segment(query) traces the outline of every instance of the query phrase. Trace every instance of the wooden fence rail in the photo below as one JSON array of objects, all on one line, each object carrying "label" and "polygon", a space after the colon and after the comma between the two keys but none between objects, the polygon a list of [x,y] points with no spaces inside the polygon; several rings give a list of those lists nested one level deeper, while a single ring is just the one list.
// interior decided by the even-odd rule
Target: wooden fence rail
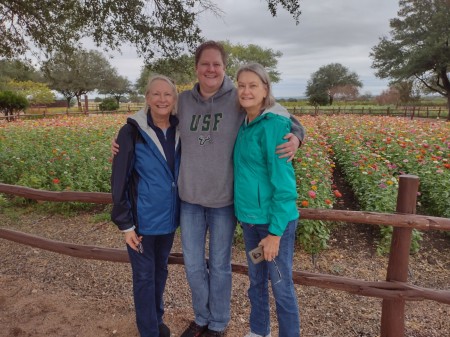
[{"label": "wooden fence rail", "polygon": [[[414,214],[418,187],[418,177],[407,175],[400,176],[396,214],[369,212],[346,211],[323,209],[301,209],[301,219],[349,222],[360,224],[385,225],[393,225],[394,229],[386,281],[380,281],[372,282],[331,275],[298,271],[293,271],[293,279],[296,284],[343,291],[357,295],[383,299],[381,322],[381,337],[403,337],[405,328],[404,307],[405,301],[430,300],[445,304],[450,304],[450,291],[425,288],[409,284],[406,279],[409,261],[409,249],[411,242],[411,229],[450,231],[450,219]],[[127,253],[125,249],[119,249],[80,245],[64,242],[60,242],[0,227],[0,238],[35,247],[71,256],[88,259],[106,260],[116,262],[129,262]],[[107,204],[112,202],[111,193],[64,192],[44,191],[14,185],[0,184],[0,192],[37,200],[66,202],[71,201]],[[178,253],[172,253],[169,258],[169,264],[184,264],[182,254]],[[232,264],[233,273],[247,274],[247,266],[240,264]]]},{"label": "wooden fence rail", "polygon": [[338,106],[303,107],[288,107],[287,109],[291,114],[298,115],[312,115],[343,114],[361,115],[382,116],[392,116],[407,117],[411,119],[418,118],[441,118],[443,119],[448,118],[449,113],[447,107],[409,106],[401,106],[392,108],[390,107],[368,107]]}]

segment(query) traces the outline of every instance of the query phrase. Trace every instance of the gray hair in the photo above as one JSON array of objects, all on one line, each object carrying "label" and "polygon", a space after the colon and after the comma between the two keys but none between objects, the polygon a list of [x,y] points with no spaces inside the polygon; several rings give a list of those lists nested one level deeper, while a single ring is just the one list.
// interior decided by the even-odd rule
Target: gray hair
[{"label": "gray hair", "polygon": [[[154,82],[159,80],[164,81],[170,86],[173,92],[175,100],[175,103],[174,108],[171,113],[172,115],[176,115],[177,112],[178,94],[176,86],[172,80],[168,77],[163,75],[154,75],[150,77],[146,86],[145,93],[145,97],[146,99]],[[149,107],[146,100],[144,107],[144,110],[147,114]]]},{"label": "gray hair", "polygon": [[257,63],[248,63],[248,64],[241,65],[236,74],[236,79],[238,82],[239,77],[242,72],[251,72],[257,75],[266,87],[268,93],[262,104],[263,111],[269,107],[274,105],[276,101],[272,93],[271,83],[269,74],[266,70],[261,64]]}]

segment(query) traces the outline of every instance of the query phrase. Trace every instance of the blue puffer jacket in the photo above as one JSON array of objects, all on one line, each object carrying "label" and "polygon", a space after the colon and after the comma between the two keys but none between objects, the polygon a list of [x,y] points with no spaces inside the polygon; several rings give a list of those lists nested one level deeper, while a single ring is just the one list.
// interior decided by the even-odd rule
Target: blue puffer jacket
[{"label": "blue puffer jacket", "polygon": [[[175,147],[174,174],[170,168],[165,157],[163,148],[155,132],[147,123],[147,115],[143,110],[128,119],[126,124],[120,129],[117,139],[120,149],[119,153],[114,157],[112,169],[111,186],[113,205],[111,216],[112,221],[122,230],[132,229],[135,225],[137,233],[144,235],[160,235],[174,232],[179,224],[179,202],[177,181],[180,161],[180,146],[178,129],[175,133]],[[170,116],[171,126],[175,128],[178,122],[175,116]]]}]

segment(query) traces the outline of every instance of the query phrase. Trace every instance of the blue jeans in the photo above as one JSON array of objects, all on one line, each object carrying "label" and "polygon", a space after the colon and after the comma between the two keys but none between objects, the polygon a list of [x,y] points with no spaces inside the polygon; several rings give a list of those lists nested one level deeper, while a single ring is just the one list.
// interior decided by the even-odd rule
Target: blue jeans
[{"label": "blue jeans", "polygon": [[269,300],[268,282],[270,277],[272,289],[275,298],[276,310],[279,326],[279,336],[294,337],[300,337],[300,317],[297,299],[292,278],[292,270],[295,235],[298,219],[288,223],[288,225],[280,240],[279,253],[274,262],[265,261],[255,264],[250,260],[248,252],[257,247],[259,242],[268,235],[268,225],[255,225],[244,223],[242,225],[248,264],[248,271],[250,282],[248,294],[251,303],[250,324],[250,328],[253,333],[264,336],[270,334],[270,323]]},{"label": "blue jeans", "polygon": [[[184,261],[187,278],[191,291],[196,325],[206,326],[215,331],[223,331],[227,326],[230,320],[231,285],[232,281],[231,260],[231,249],[236,223],[233,205],[219,208],[210,208],[188,203],[181,202],[181,217],[180,222]],[[206,245],[206,237],[209,230],[209,261],[207,266],[205,259]]]},{"label": "blue jeans", "polygon": [[132,268],[133,282],[133,293],[135,306],[137,326],[141,337],[154,337],[159,335],[159,330],[158,326],[163,323],[164,306],[163,295],[168,274],[168,258],[174,239],[174,233],[163,235],[144,235],[142,240],[143,250],[143,254],[139,253],[132,249],[127,245],[128,252]]}]

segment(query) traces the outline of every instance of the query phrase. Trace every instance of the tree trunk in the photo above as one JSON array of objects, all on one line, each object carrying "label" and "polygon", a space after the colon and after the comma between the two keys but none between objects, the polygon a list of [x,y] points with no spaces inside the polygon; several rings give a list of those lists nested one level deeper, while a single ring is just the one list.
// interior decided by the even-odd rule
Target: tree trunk
[{"label": "tree trunk", "polygon": [[83,111],[82,110],[81,95],[76,95],[77,102],[78,108],[79,111]]}]

